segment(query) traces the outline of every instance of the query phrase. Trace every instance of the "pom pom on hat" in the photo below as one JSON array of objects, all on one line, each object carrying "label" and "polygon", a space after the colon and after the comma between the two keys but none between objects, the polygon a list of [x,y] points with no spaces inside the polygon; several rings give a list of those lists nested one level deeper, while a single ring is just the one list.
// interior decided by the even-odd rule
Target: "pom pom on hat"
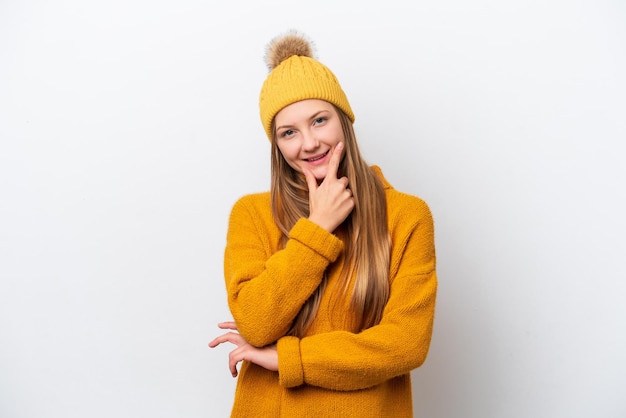
[{"label": "pom pom on hat", "polygon": [[299,101],[309,99],[320,99],[336,105],[354,122],[355,118],[347,98],[335,76],[328,67],[318,61],[315,57],[313,43],[303,35],[291,29],[286,34],[273,38],[267,46],[264,59],[270,71],[262,87],[259,102],[261,121],[269,139],[272,140],[272,122],[276,114],[286,106]]},{"label": "pom pom on hat", "polygon": [[294,30],[292,30],[283,35],[273,38],[266,47],[266,50],[264,60],[269,70],[271,71],[292,55],[303,56],[316,59],[312,42],[308,40],[305,36]]}]

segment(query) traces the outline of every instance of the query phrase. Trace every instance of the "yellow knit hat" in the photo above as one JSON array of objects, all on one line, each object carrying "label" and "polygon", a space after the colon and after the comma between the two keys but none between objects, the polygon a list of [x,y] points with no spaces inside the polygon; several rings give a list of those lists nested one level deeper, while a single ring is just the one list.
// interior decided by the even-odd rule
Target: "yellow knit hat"
[{"label": "yellow knit hat", "polygon": [[347,98],[337,79],[330,69],[315,59],[313,52],[312,44],[302,35],[290,30],[287,34],[274,38],[267,46],[265,60],[270,72],[261,89],[259,102],[261,121],[268,137],[271,141],[272,135],[271,128],[274,117],[283,108],[298,101],[309,99],[320,99],[336,105],[354,122],[355,118]]}]

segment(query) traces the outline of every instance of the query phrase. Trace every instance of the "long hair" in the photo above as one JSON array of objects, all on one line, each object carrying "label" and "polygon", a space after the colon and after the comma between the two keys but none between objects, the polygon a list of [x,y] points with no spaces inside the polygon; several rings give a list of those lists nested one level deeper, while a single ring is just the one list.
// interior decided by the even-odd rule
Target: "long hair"
[{"label": "long hair", "polygon": [[[338,177],[347,176],[355,205],[352,212],[338,228],[338,234],[344,241],[345,260],[341,274],[341,279],[344,293],[349,290],[351,280],[354,275],[351,299],[351,308],[357,321],[353,325],[355,332],[359,332],[380,322],[383,310],[389,297],[389,270],[391,246],[387,222],[387,209],[385,193],[381,181],[363,159],[357,145],[355,133],[351,122],[344,112],[335,107],[340,119],[345,140],[344,155],[338,170]],[[309,216],[309,193],[305,177],[291,168],[285,160],[277,146],[274,132],[272,140],[271,177],[271,199],[273,216],[282,234],[281,247],[286,244],[290,230],[300,218]],[[292,324],[289,334],[300,337],[304,336],[315,317],[326,285],[326,273],[321,284],[306,302]]]}]

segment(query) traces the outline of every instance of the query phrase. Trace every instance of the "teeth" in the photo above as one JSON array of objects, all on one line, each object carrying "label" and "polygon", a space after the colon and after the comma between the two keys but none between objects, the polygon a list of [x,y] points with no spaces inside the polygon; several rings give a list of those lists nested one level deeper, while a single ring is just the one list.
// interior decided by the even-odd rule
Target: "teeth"
[{"label": "teeth", "polygon": [[318,157],[314,158],[307,159],[307,161],[311,162],[312,161],[316,161],[322,158],[327,154],[325,152],[324,154]]}]

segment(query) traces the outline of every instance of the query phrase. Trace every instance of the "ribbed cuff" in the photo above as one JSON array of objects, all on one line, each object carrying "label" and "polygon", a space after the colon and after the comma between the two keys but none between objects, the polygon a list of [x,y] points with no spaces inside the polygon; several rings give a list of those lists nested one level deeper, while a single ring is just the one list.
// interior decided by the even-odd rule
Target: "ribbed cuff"
[{"label": "ribbed cuff", "polygon": [[287,388],[297,387],[304,383],[304,376],[300,352],[300,342],[299,338],[291,336],[287,336],[279,339],[277,343],[278,359],[279,384]]},{"label": "ribbed cuff", "polygon": [[343,243],[341,240],[318,225],[306,218],[301,218],[296,223],[291,230],[289,235],[290,239],[295,240],[308,247],[327,259],[330,262],[334,262],[342,251],[343,247]]}]

